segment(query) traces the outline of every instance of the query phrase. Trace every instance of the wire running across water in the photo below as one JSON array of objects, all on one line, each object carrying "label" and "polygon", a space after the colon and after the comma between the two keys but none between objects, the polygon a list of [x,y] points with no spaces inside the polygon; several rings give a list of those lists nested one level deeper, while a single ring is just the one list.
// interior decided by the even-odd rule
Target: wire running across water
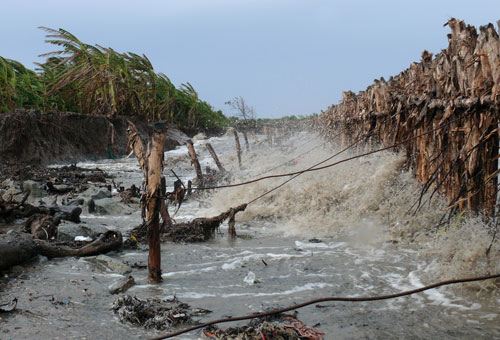
[{"label": "wire running across water", "polygon": [[251,184],[267,179],[285,177],[303,174],[303,173],[317,171],[332,167],[345,162],[363,157],[369,155],[392,149],[403,145],[408,142],[442,129],[459,119],[449,120],[447,123],[430,130],[385,147],[370,151],[335,162],[324,166],[319,167],[317,166],[324,163],[356,145],[364,139],[367,138],[373,134],[373,132],[364,135],[357,139],[354,143],[337,153],[306,169],[288,173],[279,174],[260,177],[255,179],[239,183],[207,187],[195,187],[191,190],[210,190],[235,187]]},{"label": "wire running across water", "polygon": [[419,288],[398,293],[387,295],[364,297],[328,297],[315,299],[287,307],[266,312],[256,313],[243,316],[221,319],[212,321],[161,336],[149,340],[160,340],[169,338],[215,324],[259,318],[275,314],[286,312],[322,302],[330,302],[334,301],[339,302],[366,302],[384,300],[386,300],[411,295],[432,289],[447,285],[471,282],[482,281],[492,279],[500,278],[500,274],[496,274],[492,275],[457,279],[443,281]]}]

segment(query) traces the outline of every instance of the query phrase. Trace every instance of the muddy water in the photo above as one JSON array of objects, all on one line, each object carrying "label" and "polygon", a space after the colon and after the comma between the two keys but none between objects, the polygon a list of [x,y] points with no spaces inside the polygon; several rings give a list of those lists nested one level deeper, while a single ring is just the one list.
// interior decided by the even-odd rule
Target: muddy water
[{"label": "muddy water", "polygon": [[[132,269],[137,284],[127,292],[141,298],[152,297],[165,298],[175,296],[193,306],[213,310],[202,321],[229,316],[236,316],[302,302],[309,299],[330,296],[366,296],[396,293],[448,278],[437,256],[429,256],[429,248],[436,247],[429,240],[426,227],[438,220],[442,213],[439,202],[424,209],[415,218],[406,214],[417,192],[411,181],[411,175],[400,172],[401,156],[385,154],[342,165],[331,170],[301,176],[285,187],[250,206],[237,219],[237,231],[241,238],[228,240],[225,225],[215,240],[202,244],[162,244],[163,283],[156,285],[146,284],[146,269]],[[2,301],[17,295],[22,312],[2,317],[0,339],[146,339],[163,333],[121,324],[109,308],[116,297],[109,294],[106,288],[121,275],[96,269],[87,260],[72,258],[49,260],[40,257],[26,272],[12,278],[3,278],[9,282],[2,294]],[[299,309],[298,319],[327,333],[324,339],[430,339],[500,339],[499,299],[495,294],[468,289],[444,287],[417,295],[392,300],[366,303],[328,303]],[[245,169],[238,170],[232,139],[224,137],[210,139],[211,143],[221,156],[223,164],[237,173],[236,181],[254,177],[292,158],[292,163],[266,173],[275,173],[302,168],[332,153],[332,149],[313,137],[299,134],[287,142],[287,147],[270,149],[252,144],[252,151],[244,156]],[[249,200],[282,181],[274,179],[246,187],[222,190],[210,197],[186,202],[175,217],[178,222],[198,216],[209,216]],[[78,164],[81,166],[99,167],[113,173],[123,185],[140,184],[141,178],[135,159]],[[139,213],[122,216],[98,216],[86,214],[82,218],[85,223],[100,224],[125,231],[140,223]],[[166,153],[166,175],[171,167],[184,179],[193,178],[185,147]],[[147,249],[138,250],[108,254],[128,264],[146,264]],[[199,141],[194,145],[201,153],[202,167],[213,165],[203,145],[207,141]],[[198,339],[198,333],[194,332],[178,339]]]}]

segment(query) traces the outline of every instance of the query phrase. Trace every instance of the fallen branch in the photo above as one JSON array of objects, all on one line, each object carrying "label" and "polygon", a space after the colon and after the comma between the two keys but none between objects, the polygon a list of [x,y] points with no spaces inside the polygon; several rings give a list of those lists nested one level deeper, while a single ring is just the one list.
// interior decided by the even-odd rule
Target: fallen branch
[{"label": "fallen branch", "polygon": [[[165,228],[161,235],[162,240],[176,242],[203,242],[213,238],[216,231],[225,220],[229,219],[229,235],[232,237],[236,237],[235,225],[235,216],[237,213],[245,210],[248,204],[243,204],[233,208],[231,208],[224,212],[216,216],[207,218],[196,218],[189,222],[177,223],[168,228]],[[142,224],[132,231],[132,235],[138,240],[145,241],[147,233],[146,228],[146,224]]]},{"label": "fallen branch", "polygon": [[92,242],[80,248],[75,249],[68,246],[60,246],[54,245],[44,240],[34,240],[36,245],[35,248],[36,252],[49,258],[61,257],[76,256],[81,257],[99,255],[114,250],[120,249],[123,241],[121,233],[118,231],[107,231],[99,236],[99,238]]},{"label": "fallen branch", "polygon": [[120,249],[123,241],[120,231],[108,231],[102,234],[94,241],[80,248],[74,248],[64,245],[58,245],[45,240],[34,239],[32,235],[23,232],[4,235],[0,239],[0,270],[4,270],[13,266],[25,263],[38,254],[51,258],[60,257],[77,256],[81,257],[86,256],[91,256],[106,253],[110,251]]}]

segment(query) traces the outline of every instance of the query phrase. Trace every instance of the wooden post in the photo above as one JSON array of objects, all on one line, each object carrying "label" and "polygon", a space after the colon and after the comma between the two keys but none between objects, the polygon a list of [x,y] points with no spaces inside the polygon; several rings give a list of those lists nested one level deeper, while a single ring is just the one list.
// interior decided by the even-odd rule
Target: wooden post
[{"label": "wooden post", "polygon": [[196,152],[194,148],[193,143],[191,140],[187,140],[186,143],[191,160],[194,167],[199,182],[199,186],[203,186],[203,176],[202,171]]},{"label": "wooden post", "polygon": [[233,131],[235,139],[236,148],[238,159],[238,161],[240,169],[241,169],[241,148],[238,135],[236,129],[233,130]]},{"label": "wooden post", "polygon": [[226,171],[220,162],[217,156],[217,155],[214,150],[210,143],[207,143],[206,146],[213,159],[217,166],[220,172],[225,173]]},{"label": "wooden post", "polygon": [[161,256],[160,237],[159,214],[162,203],[161,203],[164,198],[162,194],[162,188],[163,152],[166,135],[165,136],[166,128],[159,130],[155,128],[152,141],[152,148],[149,156],[146,159],[146,151],[136,127],[131,121],[128,121],[129,125],[127,131],[127,135],[129,140],[128,147],[132,149],[138,160],[146,183],[147,191],[144,198],[141,202],[147,213],[147,229],[149,249],[148,266],[148,282],[153,283],[157,283],[161,282]]},{"label": "wooden post", "polygon": [[161,282],[161,258],[159,214],[162,200],[165,200],[162,196],[162,189],[161,182],[163,166],[163,151],[166,137],[165,133],[167,129],[155,130],[152,139],[152,147],[151,152],[148,158],[148,178],[146,202],[147,203],[148,233],[149,254],[148,261],[148,282],[153,283],[157,283]]},{"label": "wooden post", "polygon": [[249,151],[250,151],[249,143],[246,131],[244,129],[242,133],[243,133],[243,134],[246,146],[247,153]]}]

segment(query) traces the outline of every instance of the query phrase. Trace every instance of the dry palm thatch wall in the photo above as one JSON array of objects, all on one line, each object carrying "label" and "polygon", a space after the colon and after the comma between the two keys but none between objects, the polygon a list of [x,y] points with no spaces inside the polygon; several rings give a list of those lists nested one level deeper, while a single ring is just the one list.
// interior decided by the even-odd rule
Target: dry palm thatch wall
[{"label": "dry palm thatch wall", "polygon": [[491,215],[496,205],[499,143],[500,57],[500,40],[493,24],[480,27],[479,35],[475,28],[456,19],[450,19],[447,23],[451,30],[448,47],[433,58],[431,53],[424,51],[420,62],[412,64],[408,69],[386,82],[383,78],[356,95],[352,92],[344,92],[342,103],[332,106],[319,117],[327,135],[340,137],[343,144],[349,144],[361,139],[370,146],[376,143],[386,146],[398,144],[406,150],[408,167],[414,169],[417,178],[423,183],[424,189],[446,195],[452,209],[466,209]]}]

